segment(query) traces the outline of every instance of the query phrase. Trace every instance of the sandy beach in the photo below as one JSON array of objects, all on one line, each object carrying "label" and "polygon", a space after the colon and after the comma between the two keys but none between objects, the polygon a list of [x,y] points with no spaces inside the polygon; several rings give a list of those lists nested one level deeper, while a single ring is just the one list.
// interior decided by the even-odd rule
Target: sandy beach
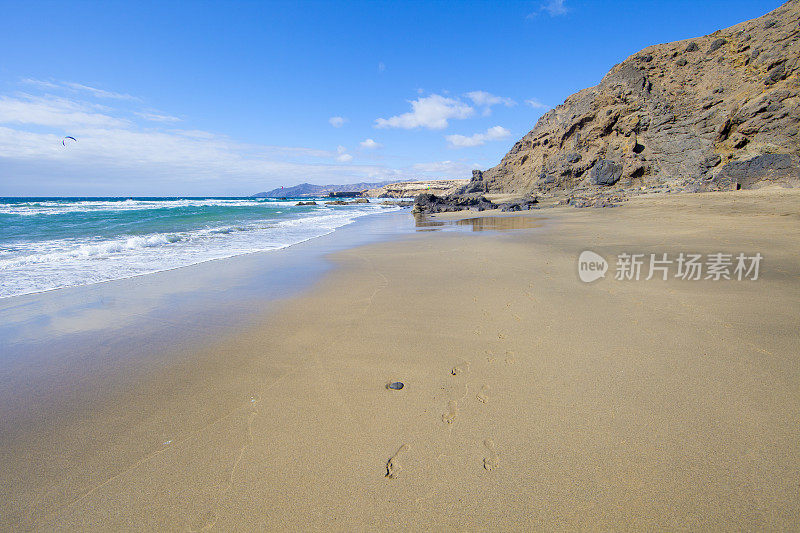
[{"label": "sandy beach", "polygon": [[[510,231],[496,220],[443,226],[333,253],[334,268],[307,289],[260,314],[251,323],[200,347],[187,345],[180,357],[130,381],[85,371],[85,380],[112,380],[114,393],[82,397],[44,447],[35,432],[18,431],[3,446],[4,493],[0,516],[1,529],[241,531],[295,529],[627,530],[794,529],[800,521],[800,334],[797,327],[800,317],[800,193],[778,189],[727,193],[638,197],[614,209],[555,208],[508,215]],[[614,260],[620,253],[667,254],[759,253],[764,257],[757,280],[614,280]],[[589,249],[610,260],[606,278],[587,284],[578,279],[577,257]],[[435,215],[434,222],[483,217],[485,213]],[[385,387],[396,380],[405,384],[400,391]]]}]

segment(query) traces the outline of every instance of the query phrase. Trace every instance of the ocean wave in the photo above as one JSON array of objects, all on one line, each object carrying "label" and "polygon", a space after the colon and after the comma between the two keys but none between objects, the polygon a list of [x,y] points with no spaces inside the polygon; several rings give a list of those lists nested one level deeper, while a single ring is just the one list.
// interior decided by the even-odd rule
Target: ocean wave
[{"label": "ocean wave", "polygon": [[260,220],[197,228],[187,231],[169,231],[140,235],[125,235],[104,239],[70,238],[18,243],[5,249],[0,256],[0,298],[64,287],[88,284],[161,271],[227,257],[282,248],[328,234],[362,216],[388,209],[374,203],[335,209],[325,205],[312,211],[298,209],[292,218],[276,217]]},{"label": "ocean wave", "polygon": [[57,215],[87,212],[152,210],[157,209],[173,209],[191,207],[267,207],[294,206],[296,202],[259,199],[240,198],[236,199],[220,199],[192,199],[138,200],[134,199],[116,200],[53,201],[10,202],[0,203],[0,214],[25,216],[46,215]]}]

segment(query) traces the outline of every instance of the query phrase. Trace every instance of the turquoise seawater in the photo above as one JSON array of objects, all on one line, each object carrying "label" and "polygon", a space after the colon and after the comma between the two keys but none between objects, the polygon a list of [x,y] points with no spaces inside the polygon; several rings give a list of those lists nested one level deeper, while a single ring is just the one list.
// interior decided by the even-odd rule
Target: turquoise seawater
[{"label": "turquoise seawater", "polygon": [[359,217],[389,209],[376,203],[345,206],[296,206],[297,200],[285,200],[246,198],[155,198],[0,198],[0,297],[5,297],[134,276],[252,252],[278,249],[329,233]]}]

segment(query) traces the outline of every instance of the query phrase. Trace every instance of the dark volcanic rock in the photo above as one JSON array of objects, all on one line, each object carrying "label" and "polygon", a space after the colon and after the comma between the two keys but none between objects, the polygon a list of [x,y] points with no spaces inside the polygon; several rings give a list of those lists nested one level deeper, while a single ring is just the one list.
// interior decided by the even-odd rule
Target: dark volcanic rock
[{"label": "dark volcanic rock", "polygon": [[712,53],[724,45],[727,44],[727,40],[723,38],[718,38],[712,42],[709,48],[709,53]]},{"label": "dark volcanic rock", "polygon": [[791,0],[766,16],[692,40],[650,46],[615,66],[597,85],[569,96],[565,102],[544,114],[531,131],[518,141],[494,168],[474,171],[470,183],[460,190],[460,194],[510,193],[528,196],[574,190],[589,191],[596,195],[609,188],[616,190],[631,187],[660,190],[697,190],[708,186],[728,164],[748,161],[767,154],[800,154],[800,0]]},{"label": "dark volcanic rock", "polygon": [[499,209],[505,212],[528,210],[532,209],[536,207],[538,203],[538,199],[533,198],[523,201],[500,204]]},{"label": "dark volcanic rock", "polygon": [[608,186],[613,185],[618,182],[622,174],[622,166],[609,160],[599,159],[592,169],[591,174],[592,182],[596,185],[603,185]]},{"label": "dark volcanic rock", "polygon": [[417,196],[414,203],[414,212],[421,213],[430,213],[459,211],[469,209],[475,209],[479,211],[483,211],[489,209],[497,209],[499,206],[493,203],[480,194],[457,194],[445,196],[439,196],[432,194],[424,193]]},{"label": "dark volcanic rock", "polygon": [[734,162],[724,165],[718,174],[710,179],[704,186],[702,190],[732,190],[757,188],[764,185],[781,185],[789,187],[795,187],[800,186],[800,157],[792,154],[766,154],[744,161]]},{"label": "dark volcanic rock", "polygon": [[626,199],[620,195],[601,195],[599,196],[572,196],[561,202],[562,205],[569,205],[573,207],[580,208],[594,207],[597,208],[610,208],[618,205]]},{"label": "dark volcanic rock", "polygon": [[365,198],[361,198],[350,201],[336,200],[323,202],[327,205],[351,205],[369,203],[369,200]]}]

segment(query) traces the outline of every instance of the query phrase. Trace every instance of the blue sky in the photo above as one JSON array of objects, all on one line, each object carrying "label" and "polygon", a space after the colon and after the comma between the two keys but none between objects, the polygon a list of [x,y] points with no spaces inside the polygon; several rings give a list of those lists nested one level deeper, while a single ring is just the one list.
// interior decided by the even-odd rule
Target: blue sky
[{"label": "blue sky", "polygon": [[[644,1],[555,0],[508,2],[199,2],[0,1],[0,195],[243,195],[298,182],[331,183],[412,178],[469,177],[471,169],[492,167],[545,111],[578,90],[596,84],[613,65],[646,46],[706,34],[763,14],[781,5],[775,0]],[[61,146],[64,135],[74,135],[79,142]]]}]

